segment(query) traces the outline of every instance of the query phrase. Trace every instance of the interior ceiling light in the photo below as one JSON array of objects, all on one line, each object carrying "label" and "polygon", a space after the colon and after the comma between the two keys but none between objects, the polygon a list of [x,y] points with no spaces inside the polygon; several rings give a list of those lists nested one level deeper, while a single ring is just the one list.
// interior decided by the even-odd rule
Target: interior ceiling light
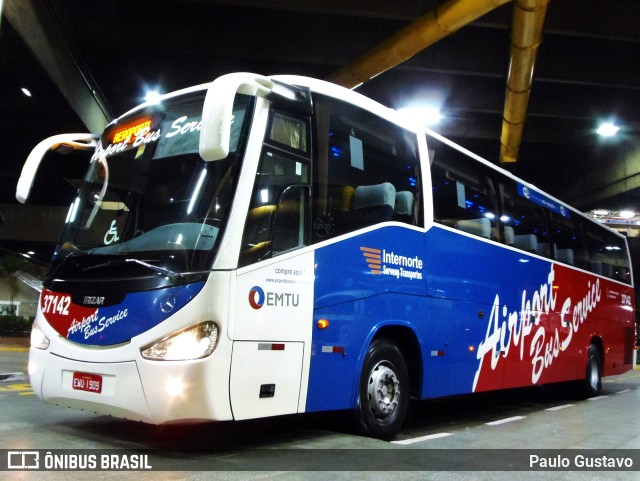
[{"label": "interior ceiling light", "polygon": [[29,89],[23,87],[21,90],[24,95],[28,97],[32,97],[32,94]]},{"label": "interior ceiling light", "polygon": [[596,132],[603,137],[611,137],[616,135],[619,130],[618,126],[611,122],[603,122],[598,128]]}]

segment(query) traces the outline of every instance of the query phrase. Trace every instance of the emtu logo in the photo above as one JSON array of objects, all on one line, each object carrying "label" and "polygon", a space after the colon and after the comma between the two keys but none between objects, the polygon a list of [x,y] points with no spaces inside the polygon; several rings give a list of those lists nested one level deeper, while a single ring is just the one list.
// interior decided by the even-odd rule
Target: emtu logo
[{"label": "emtu logo", "polygon": [[252,308],[256,310],[261,309],[265,304],[270,307],[283,307],[287,308],[292,307],[298,307],[300,304],[300,294],[289,292],[265,292],[260,286],[255,286],[250,289],[248,299]]},{"label": "emtu logo", "polygon": [[257,310],[263,307],[265,300],[265,294],[262,288],[258,286],[255,286],[250,289],[249,294],[249,302],[252,308]]},{"label": "emtu logo", "polygon": [[382,250],[365,247],[360,247],[360,249],[363,253],[363,255],[370,269],[372,274],[382,274]]}]

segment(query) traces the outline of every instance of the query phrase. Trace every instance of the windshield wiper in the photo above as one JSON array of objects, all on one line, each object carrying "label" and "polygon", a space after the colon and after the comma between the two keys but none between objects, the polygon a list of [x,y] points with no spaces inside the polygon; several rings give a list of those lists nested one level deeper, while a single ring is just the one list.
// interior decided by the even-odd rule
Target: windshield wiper
[{"label": "windshield wiper", "polygon": [[164,275],[173,281],[179,281],[184,279],[184,275],[166,268],[161,267],[138,259],[132,258],[126,258],[128,259],[113,260],[103,263],[85,268],[84,270],[87,271],[109,266],[119,265],[132,262]]},{"label": "windshield wiper", "polygon": [[159,273],[163,274],[170,279],[174,281],[178,281],[184,278],[183,274],[173,271],[169,269],[157,266],[134,258],[132,259],[125,259],[124,262],[133,262],[155,271]]},{"label": "windshield wiper", "polygon": [[[63,258],[59,260],[57,265],[47,274],[46,279],[53,279],[57,273],[61,270],[62,266],[66,264],[70,259],[85,256],[88,254],[86,252],[75,249],[66,254]],[[60,255],[60,252],[57,254]]]}]

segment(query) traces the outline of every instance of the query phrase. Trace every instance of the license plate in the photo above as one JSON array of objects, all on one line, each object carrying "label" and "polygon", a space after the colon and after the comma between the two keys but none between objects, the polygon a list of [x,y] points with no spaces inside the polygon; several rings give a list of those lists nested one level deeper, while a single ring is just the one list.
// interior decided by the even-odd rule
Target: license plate
[{"label": "license plate", "polygon": [[102,387],[102,376],[97,374],[78,372],[73,373],[72,385],[73,389],[83,391],[97,393],[101,393]]}]

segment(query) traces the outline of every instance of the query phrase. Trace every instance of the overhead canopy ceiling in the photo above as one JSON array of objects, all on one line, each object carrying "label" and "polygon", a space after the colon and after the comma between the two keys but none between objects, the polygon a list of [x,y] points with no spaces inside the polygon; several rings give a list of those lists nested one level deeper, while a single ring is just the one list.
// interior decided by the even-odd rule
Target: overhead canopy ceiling
[{"label": "overhead canopy ceiling", "polygon": [[[147,88],[166,92],[209,81],[226,72],[245,71],[268,74],[286,73],[327,78],[416,19],[445,3],[441,0],[141,0],[99,0],[4,0],[4,17],[0,26],[0,88],[2,121],[0,125],[2,203],[11,203],[22,163],[31,147],[44,137],[59,133],[99,129],[107,118],[121,113],[141,102]],[[518,161],[505,166],[517,175],[579,208],[638,209],[640,180],[640,61],[640,3],[636,0],[551,0],[547,9],[542,42],[539,48]],[[361,93],[397,109],[433,100],[440,103],[443,120],[434,129],[494,163],[499,163],[501,130],[510,54],[510,39],[513,5],[511,1],[357,88]],[[618,136],[605,140],[594,133],[600,120],[614,120],[621,128]],[[27,87],[33,96],[27,97],[20,90]]]}]

